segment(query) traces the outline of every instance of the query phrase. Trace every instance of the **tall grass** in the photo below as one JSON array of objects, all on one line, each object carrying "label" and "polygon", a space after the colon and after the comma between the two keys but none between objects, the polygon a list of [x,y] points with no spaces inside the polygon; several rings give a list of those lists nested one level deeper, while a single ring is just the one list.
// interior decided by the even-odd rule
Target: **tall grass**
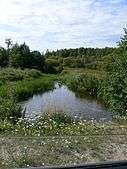
[{"label": "tall grass", "polygon": [[16,82],[15,86],[14,84],[15,91],[15,95],[16,99],[21,100],[22,100],[31,96],[36,93],[43,92],[48,90],[52,90],[54,86],[54,78],[52,77],[43,77],[41,78],[29,81],[24,81]]},{"label": "tall grass", "polygon": [[[21,108],[18,103],[21,100],[23,100],[31,96],[35,93],[44,92],[44,91],[53,89],[54,85],[54,81],[56,78],[55,76],[49,75],[45,75],[38,71],[34,70],[21,70],[17,69],[17,72],[15,69],[8,69],[10,68],[6,69],[2,69],[0,73],[1,77],[1,78],[4,83],[1,84],[0,89],[0,118],[3,120],[10,120],[10,119],[14,121],[18,118],[21,117]],[[5,73],[5,77],[4,75]]]},{"label": "tall grass", "polygon": [[75,91],[75,92],[80,94],[81,93],[88,94],[92,96],[96,96],[97,97],[100,87],[101,82],[102,84],[103,79],[99,77],[85,73],[81,73],[83,74],[71,75],[67,75],[62,77],[61,80],[62,81],[64,82],[62,83],[66,83],[66,84],[71,90]]},{"label": "tall grass", "polygon": [[15,81],[22,80],[27,79],[25,80],[36,78],[38,78],[43,75],[42,74],[40,71],[33,69],[28,69],[22,70],[22,69],[6,68],[2,68],[4,69],[0,69],[0,81],[3,82]]},{"label": "tall grass", "polygon": [[[97,74],[85,73],[80,73],[82,74],[72,75],[66,75],[61,78],[64,83],[72,90],[78,94],[85,95],[87,94],[88,95],[96,97],[96,98],[104,103],[114,114],[114,115],[118,114],[121,115],[125,115],[126,109],[127,108],[125,100],[122,99],[124,95],[126,98],[126,92],[124,87],[126,82],[125,81],[124,79],[120,82],[120,78],[113,78],[113,75],[106,74],[108,75],[106,76],[100,76],[102,75],[97,76]],[[123,86],[118,84],[122,83],[123,80],[124,85]],[[124,93],[124,94],[121,93],[125,92]],[[123,75],[121,76],[123,77]]]}]

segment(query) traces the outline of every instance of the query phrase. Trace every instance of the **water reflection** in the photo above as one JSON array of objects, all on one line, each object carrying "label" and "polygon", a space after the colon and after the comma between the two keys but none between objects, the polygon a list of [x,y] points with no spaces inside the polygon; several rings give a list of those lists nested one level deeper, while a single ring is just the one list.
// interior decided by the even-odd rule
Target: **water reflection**
[{"label": "water reflection", "polygon": [[36,95],[33,96],[33,97],[22,103],[23,107],[26,108],[26,117],[29,118],[36,118],[36,117],[41,115],[44,113],[49,112],[47,113],[58,112],[65,112],[70,115],[73,116],[77,116],[78,118],[82,118],[88,120],[92,120],[103,121],[110,121],[112,120],[112,116],[111,112],[107,111],[104,107],[95,100],[93,100],[85,98],[81,98],[75,95],[75,93],[71,91],[67,88],[67,86],[56,83],[53,91],[49,91],[42,94]]}]

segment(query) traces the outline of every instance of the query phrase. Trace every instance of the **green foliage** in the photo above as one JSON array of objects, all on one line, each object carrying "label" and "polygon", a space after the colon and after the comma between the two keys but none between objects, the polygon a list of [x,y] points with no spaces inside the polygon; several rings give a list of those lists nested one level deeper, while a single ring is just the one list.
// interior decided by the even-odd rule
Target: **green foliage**
[{"label": "green foliage", "polygon": [[114,111],[125,115],[127,111],[127,52],[125,51],[126,52],[119,54],[121,55],[116,55],[114,58],[114,63],[112,69],[112,73],[109,77],[107,83],[109,96],[110,103]]},{"label": "green foliage", "polygon": [[114,50],[115,52],[115,48],[101,48],[103,49],[95,48],[97,49],[91,48],[79,48],[75,49],[65,49],[49,52],[48,50],[45,55],[46,61],[51,63],[53,65],[58,66],[58,64],[64,67],[75,68],[95,68],[96,64],[97,61],[101,59],[105,56],[111,54]]},{"label": "green foliage", "polygon": [[108,53],[104,57],[103,53],[101,57],[96,58],[96,66],[93,68],[100,71],[100,75],[104,73],[107,76],[94,76],[94,71],[91,66],[89,67],[92,71],[92,74],[88,72],[87,71],[87,75],[82,75],[83,72],[81,73],[77,76],[73,73],[73,77],[70,78],[70,82],[68,79],[68,85],[74,90],[78,92],[84,93],[88,92],[91,96],[91,94],[97,97],[98,99],[103,100],[104,103],[116,114],[116,113],[120,115],[126,115],[127,113],[127,29],[124,29],[125,33],[119,44],[119,48],[117,48],[114,50],[112,50],[112,53]]},{"label": "green foliage", "polygon": [[77,74],[78,75],[75,74],[76,72],[67,76],[66,80],[65,78],[64,80],[69,87],[76,92],[83,93],[87,93],[90,95],[97,97],[98,99],[103,101],[111,110],[113,112],[116,114],[122,115],[126,115],[127,109],[127,62],[127,53],[126,51],[121,53],[120,52],[118,49],[117,52],[112,55],[112,60],[110,60],[112,66],[110,66],[109,65],[108,70],[103,77],[104,72],[99,71],[97,75],[93,70],[89,70],[83,73],[83,71]]},{"label": "green foliage", "polygon": [[9,99],[5,98],[0,98],[0,118],[1,120],[5,120],[5,119],[14,123],[16,120],[17,122],[17,119],[21,117],[21,106],[17,104],[17,102],[12,98],[7,98]]},{"label": "green foliage", "polygon": [[55,67],[54,67],[50,64],[45,64],[44,67],[44,72],[47,73],[54,74],[58,73]]},{"label": "green foliage", "polygon": [[11,39],[7,39],[5,42],[7,45],[7,50],[1,47],[0,50],[0,66],[3,67],[9,67],[7,66],[18,68],[23,68],[21,69],[28,68],[32,68],[42,70],[45,64],[44,54],[43,56],[39,51],[30,51],[29,46],[28,46],[24,43],[20,45],[17,43],[13,45]]},{"label": "green foliage", "polygon": [[56,79],[49,76],[47,77],[42,77],[37,79],[26,81],[22,81],[16,82],[14,86],[15,92],[15,96],[18,100],[22,100],[31,96],[35,93],[44,92],[44,91],[53,89],[54,83],[54,79]]},{"label": "green foliage", "polygon": [[88,93],[93,96],[96,96],[98,92],[98,88],[100,79],[97,78],[93,76],[91,76],[87,74],[79,74],[81,75],[76,75],[70,76],[70,78],[67,77],[66,82],[67,85],[73,90],[77,92],[87,94],[85,93],[89,94]]},{"label": "green foliage", "polygon": [[96,66],[96,62],[97,60],[102,58],[107,55],[112,53],[115,49],[116,48],[101,48],[103,49],[95,48],[97,49],[91,48],[85,48],[69,49],[65,49],[54,51],[51,52],[47,50],[46,54],[42,54],[38,51],[30,51],[30,48],[24,43],[19,45],[18,43],[12,45],[12,43],[11,39],[6,39],[5,43],[7,44],[7,50],[3,48],[0,49],[0,65],[1,67],[5,67],[9,66],[11,67],[24,69],[25,68],[29,68],[38,69],[47,73],[60,73],[63,68],[63,67],[78,68],[86,68],[84,67],[91,68],[95,68]]},{"label": "green foliage", "polygon": [[[21,136],[67,136],[76,136],[87,135],[91,136],[96,133],[97,134],[101,135],[108,134],[114,134],[115,131],[116,133],[116,125],[117,127],[117,133],[123,132],[121,133],[126,133],[127,129],[127,125],[123,126],[122,125],[123,129],[122,131],[121,126],[118,125],[117,121],[113,123],[114,122],[104,123],[99,123],[92,121],[88,122],[70,117],[65,114],[56,113],[54,114],[48,114],[44,115],[36,120],[37,121],[29,121],[25,119],[20,119],[18,122],[17,121],[13,127],[13,124],[5,120],[6,121],[1,121],[0,126],[0,133],[3,134],[10,134]],[[126,118],[125,121],[126,123]]]},{"label": "green foliage", "polygon": [[69,124],[73,122],[73,119],[71,117],[67,116],[65,115],[67,114],[59,113],[53,113],[53,114],[46,116],[43,118],[49,120],[49,118],[51,122],[52,121],[55,125],[60,126],[62,124],[67,125],[65,124]]},{"label": "green foliage", "polygon": [[60,65],[58,64],[60,64],[58,58],[57,60],[55,59],[49,58],[51,59],[46,59],[46,64],[49,64],[56,67]]},{"label": "green foliage", "polygon": [[15,81],[29,79],[38,78],[43,75],[42,74],[40,71],[33,69],[25,69],[25,70],[10,68],[5,68],[7,69],[3,68],[5,69],[0,69],[0,80],[4,82],[7,81]]},{"label": "green foliage", "polygon": [[35,68],[41,70],[45,69],[44,68],[45,62],[44,56],[42,55],[41,54],[39,51],[34,51],[30,53],[31,56],[29,61],[28,62],[28,67],[31,68]]},{"label": "green foliage", "polygon": [[10,60],[9,61],[11,66],[14,67],[22,67],[20,68],[28,67],[28,64],[31,58],[30,57],[30,50],[29,48],[25,43],[21,45],[18,45],[17,43],[10,49],[9,56]]},{"label": "green foliage", "polygon": [[0,72],[0,78],[4,83],[1,82],[0,91],[0,119],[3,120],[9,120],[13,122],[17,120],[20,116],[21,118],[21,107],[18,103],[19,100],[22,100],[28,97],[33,95],[35,93],[42,92],[53,88],[53,87],[55,76],[54,77],[50,75],[45,75],[43,74],[39,71],[31,69],[32,70],[24,70],[8,68],[9,69],[2,69]]},{"label": "green foliage", "polygon": [[9,61],[9,57],[6,50],[5,49],[1,47],[0,50],[0,67],[6,67],[7,66]]},{"label": "green foliage", "polygon": [[37,93],[52,89],[54,85],[54,80],[56,79],[55,75],[54,77],[50,75],[45,76],[45,75],[42,76],[38,78],[34,79],[29,80],[31,79],[25,80],[27,79],[20,81],[10,82],[1,86],[0,89],[0,96],[3,98],[9,98],[14,99],[18,101],[26,98],[33,95],[35,93]]},{"label": "green foliage", "polygon": [[123,50],[127,50],[127,28],[124,28],[124,33],[123,37],[122,37],[120,42],[119,43],[119,48],[120,46]]}]

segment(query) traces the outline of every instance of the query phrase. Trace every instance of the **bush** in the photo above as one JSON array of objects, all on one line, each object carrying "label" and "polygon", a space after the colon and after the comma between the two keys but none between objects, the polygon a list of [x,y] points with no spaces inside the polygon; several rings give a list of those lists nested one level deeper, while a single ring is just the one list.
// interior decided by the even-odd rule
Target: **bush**
[{"label": "bush", "polygon": [[98,91],[99,89],[98,87],[101,80],[93,76],[91,76],[87,74],[82,74],[78,75],[70,76],[70,78],[67,77],[66,81],[65,79],[66,83],[70,89],[80,93],[88,93],[93,96],[97,96]]},{"label": "bush", "polygon": [[1,69],[0,72],[0,80],[4,82],[7,81],[17,81],[19,80],[30,79],[39,77],[43,74],[39,71],[34,69],[26,69],[24,70],[11,68],[7,68],[5,69]]},{"label": "bush", "polygon": [[110,72],[105,73],[108,75],[104,76],[97,76],[93,74],[95,73],[90,74],[89,72],[85,74],[74,75],[72,76],[67,76],[67,78],[65,80],[67,84],[70,88],[76,92],[82,93],[86,94],[87,93],[90,95],[95,96],[100,100],[102,100],[111,110],[114,114],[125,115],[127,114],[127,51],[121,52],[119,51],[121,50],[117,50],[117,52],[112,56],[113,58],[112,67],[110,67]]},{"label": "bush", "polygon": [[53,89],[54,85],[54,78],[50,77],[43,77],[38,79],[26,81],[20,81],[16,83],[14,89],[15,87],[15,97],[17,100],[21,100],[27,98],[31,96],[35,93],[44,92],[44,91]]},{"label": "bush", "polygon": [[112,110],[122,115],[125,114],[123,115],[127,114],[127,52],[126,52],[119,54],[114,57],[115,62],[114,63],[112,66],[112,74],[108,76],[107,82],[106,82],[105,86],[105,90],[107,94],[108,95],[104,97],[109,103]]},{"label": "bush", "polygon": [[21,106],[16,103],[13,98],[11,99],[6,99],[0,98],[0,118],[1,120],[5,120],[5,119],[13,122],[14,123],[17,119],[21,117]]}]

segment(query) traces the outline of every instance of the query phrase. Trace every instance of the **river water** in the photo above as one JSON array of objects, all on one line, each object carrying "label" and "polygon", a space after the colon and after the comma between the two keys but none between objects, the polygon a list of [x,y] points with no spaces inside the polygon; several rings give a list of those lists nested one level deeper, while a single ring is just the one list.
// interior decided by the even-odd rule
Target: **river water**
[{"label": "river water", "polygon": [[111,121],[112,119],[112,113],[106,110],[106,109],[102,104],[98,103],[96,99],[82,98],[78,97],[75,93],[68,89],[68,87],[64,85],[60,85],[59,83],[56,83],[54,88],[52,91],[48,91],[44,93],[35,95],[27,100],[21,103],[23,108],[26,110],[25,117],[31,119],[35,119],[41,116],[45,113],[52,113],[56,112],[65,113],[70,116],[80,118],[89,121],[89,120],[104,121]]}]

